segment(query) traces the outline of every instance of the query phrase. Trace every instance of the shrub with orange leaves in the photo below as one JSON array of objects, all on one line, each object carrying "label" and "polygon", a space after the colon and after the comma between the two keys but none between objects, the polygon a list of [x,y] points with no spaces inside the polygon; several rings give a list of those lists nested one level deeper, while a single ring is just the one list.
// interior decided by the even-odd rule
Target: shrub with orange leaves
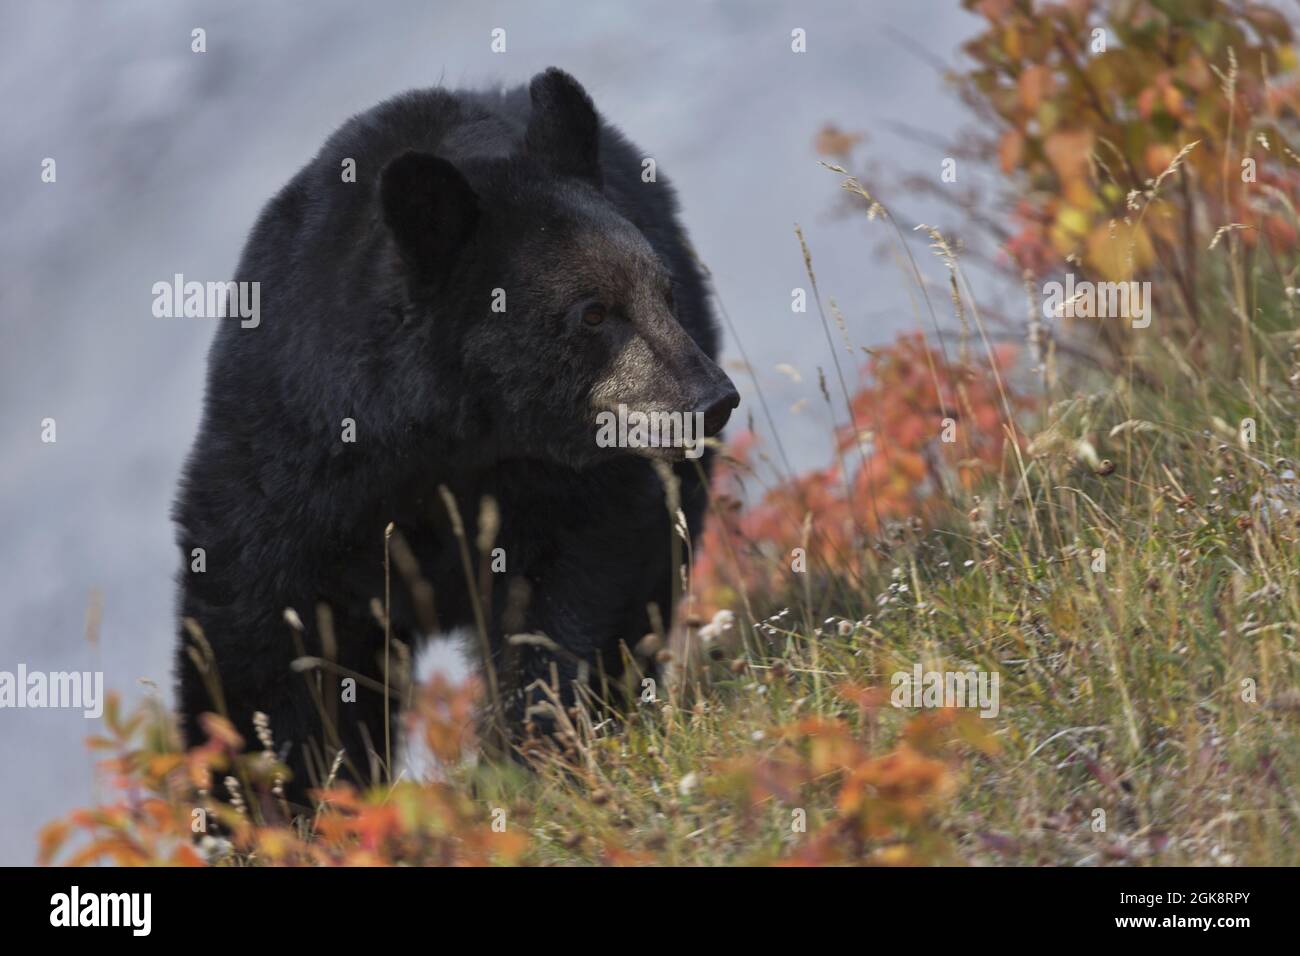
[{"label": "shrub with orange leaves", "polygon": [[[878,755],[860,741],[847,720],[813,716],[776,729],[769,735],[778,741],[775,750],[719,764],[713,789],[737,798],[751,818],[769,803],[783,804],[793,812],[818,801],[816,794],[832,784],[828,813],[807,819],[807,833],[781,862],[799,865],[862,863],[909,865],[951,862],[954,855],[941,826],[940,813],[956,790],[960,759],[957,743],[988,753],[996,753],[997,743],[973,711],[939,710],[915,716],[906,724],[894,749]],[[877,690],[844,684],[838,694],[871,715],[888,697]]]},{"label": "shrub with orange leaves", "polygon": [[[92,809],[78,810],[44,827],[40,840],[39,862],[79,865],[107,862],[119,865],[202,864],[351,866],[362,865],[483,865],[518,862],[529,842],[519,830],[494,827],[486,810],[453,785],[441,780],[405,781],[360,791],[350,785],[336,784],[316,793],[317,811],[310,819],[293,819],[279,794],[277,780],[284,771],[264,739],[262,751],[245,752],[244,742],[227,721],[213,713],[203,716],[207,742],[182,751],[172,718],[157,700],[149,699],[129,719],[121,717],[118,697],[111,696],[104,712],[108,735],[90,738],[91,749],[114,751],[99,766],[117,797]],[[474,750],[473,719],[479,692],[475,681],[456,685],[437,675],[417,693],[409,717],[441,766],[453,766]],[[214,774],[226,780],[229,797],[222,800],[205,789]]]},{"label": "shrub with orange leaves", "polygon": [[950,505],[957,491],[971,489],[1002,461],[1006,408],[1017,412],[1024,404],[999,378],[1014,363],[1015,350],[999,347],[982,367],[928,344],[923,335],[902,335],[892,346],[873,351],[863,370],[863,385],[851,396],[851,422],[836,430],[837,460],[829,466],[782,478],[753,503],[744,502],[743,488],[757,439],[749,432],[730,442],[715,472],[712,509],[705,528],[693,575],[697,612],[737,607],[745,594],[763,594],[777,600],[797,582],[790,556],[802,548],[812,580],[861,576],[865,554],[871,543],[902,523],[934,520]]},{"label": "shrub with orange leaves", "polygon": [[[1269,256],[1295,250],[1300,183],[1296,119],[1300,84],[1291,21],[1267,4],[1214,0],[1086,0],[1050,3],[1033,0],[963,0],[964,7],[986,18],[987,27],[962,47],[976,65],[953,75],[964,101],[982,121],[961,139],[967,155],[979,156],[1001,171],[1014,212],[1012,232],[1002,245],[1017,276],[1037,277],[1068,268],[1093,281],[1151,280],[1165,334],[1190,340],[1219,318],[1203,309],[1199,278],[1210,266],[1211,245],[1220,242]],[[1100,324],[1097,336],[1116,354],[1127,354],[1136,344],[1114,324]]]},{"label": "shrub with orange leaves", "polygon": [[[1294,323],[1276,320],[1276,304],[1290,287],[1300,229],[1300,68],[1292,19],[1268,3],[1223,0],[962,0],[963,7],[984,18],[985,27],[961,47],[969,62],[947,74],[974,119],[944,146],[948,156],[983,167],[992,179],[963,176],[961,189],[936,177],[931,169],[904,173],[898,194],[926,196],[957,211],[961,223],[947,230],[963,245],[967,259],[1003,269],[1012,294],[1070,271],[1078,282],[1148,281],[1162,335],[1200,359],[1233,342],[1237,325],[1212,305],[1216,283],[1250,274],[1263,281],[1254,303],[1237,305],[1273,331]],[[1123,322],[1080,322],[1066,312],[1073,353],[1112,368],[1157,337],[1130,335]],[[829,123],[814,140],[815,151],[840,166],[857,166],[862,183],[879,178],[856,152],[860,139]],[[981,309],[987,318],[1009,327],[1017,314],[992,301]],[[853,190],[852,209],[866,193]],[[992,182],[987,192],[973,182]]]}]

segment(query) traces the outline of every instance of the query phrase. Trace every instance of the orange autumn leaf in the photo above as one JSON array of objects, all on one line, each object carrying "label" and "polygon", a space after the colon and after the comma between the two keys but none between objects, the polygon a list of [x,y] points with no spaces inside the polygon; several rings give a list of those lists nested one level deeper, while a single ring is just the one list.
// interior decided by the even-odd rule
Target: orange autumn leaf
[{"label": "orange autumn leaf", "polygon": [[1068,182],[1083,178],[1087,173],[1089,166],[1089,158],[1093,148],[1094,135],[1091,129],[1059,130],[1048,137],[1044,144],[1044,150],[1049,162],[1061,180]]},{"label": "orange autumn leaf", "polygon": [[1000,139],[998,152],[1000,168],[1004,174],[1009,173],[1020,165],[1024,154],[1025,140],[1023,134],[1017,129],[1013,128],[1005,131]]},{"label": "orange autumn leaf", "polygon": [[1033,113],[1037,111],[1044,98],[1050,94],[1053,84],[1052,72],[1046,65],[1034,64],[1023,70],[1019,78],[1018,87],[1022,106],[1026,112]]},{"label": "orange autumn leaf", "polygon": [[231,750],[238,750],[242,749],[244,742],[242,737],[227,718],[213,712],[205,712],[198,717],[201,728],[208,738]]}]

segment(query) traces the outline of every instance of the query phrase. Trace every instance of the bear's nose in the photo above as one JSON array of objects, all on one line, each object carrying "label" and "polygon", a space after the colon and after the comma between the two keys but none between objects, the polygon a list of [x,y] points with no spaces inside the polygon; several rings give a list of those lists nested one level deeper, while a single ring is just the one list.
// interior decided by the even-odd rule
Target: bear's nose
[{"label": "bear's nose", "polygon": [[713,437],[719,434],[729,419],[732,411],[739,405],[740,398],[734,387],[729,385],[702,408],[704,431],[705,437]]}]

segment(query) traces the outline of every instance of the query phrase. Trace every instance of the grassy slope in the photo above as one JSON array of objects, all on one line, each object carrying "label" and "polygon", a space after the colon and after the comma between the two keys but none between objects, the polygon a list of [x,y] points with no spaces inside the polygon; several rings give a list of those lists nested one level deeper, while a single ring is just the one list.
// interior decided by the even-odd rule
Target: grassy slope
[{"label": "grassy slope", "polygon": [[[984,507],[987,533],[934,532],[904,543],[858,597],[862,617],[847,637],[831,626],[814,639],[806,627],[780,625],[747,664],[715,663],[694,706],[659,705],[618,734],[579,744],[583,780],[550,773],[505,787],[528,811],[538,862],[589,859],[605,833],[664,862],[702,864],[758,860],[797,849],[788,808],[773,798],[751,816],[730,789],[709,787],[711,763],[763,749],[774,728],[813,715],[838,716],[885,747],[904,717],[885,705],[877,725],[830,689],[841,682],[887,687],[890,674],[921,660],[930,669],[976,667],[1001,673],[1001,712],[990,724],[1001,746],[996,755],[970,751],[961,764],[959,787],[940,813],[950,850],[931,859],[1030,864],[1150,860],[1168,864],[1297,864],[1300,844],[1295,838],[1300,758],[1296,623],[1300,618],[1295,541],[1300,511],[1285,511],[1296,489],[1263,452],[1273,434],[1248,447],[1204,436],[1187,408],[1146,409],[1151,428],[1128,429],[1111,441],[1117,471],[1102,478],[1058,458],[1028,465],[1023,494],[1008,488]],[[1108,399],[1082,403],[1102,432],[1135,416],[1121,388]],[[808,807],[811,831],[826,816],[833,785],[804,790],[795,802]],[[1094,548],[1105,549],[1105,572],[1095,572]],[[1097,808],[1105,811],[1105,832],[1094,830]],[[1255,682],[1255,703],[1245,700],[1246,680]]]}]

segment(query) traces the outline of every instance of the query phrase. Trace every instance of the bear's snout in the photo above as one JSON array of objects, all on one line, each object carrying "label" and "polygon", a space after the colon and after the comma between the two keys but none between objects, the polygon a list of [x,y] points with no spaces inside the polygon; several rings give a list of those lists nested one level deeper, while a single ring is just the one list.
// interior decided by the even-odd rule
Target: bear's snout
[{"label": "bear's snout", "polygon": [[724,387],[719,389],[714,395],[696,408],[696,412],[703,415],[704,437],[714,437],[718,435],[729,420],[732,411],[739,405],[740,399],[739,394],[728,379]]}]

